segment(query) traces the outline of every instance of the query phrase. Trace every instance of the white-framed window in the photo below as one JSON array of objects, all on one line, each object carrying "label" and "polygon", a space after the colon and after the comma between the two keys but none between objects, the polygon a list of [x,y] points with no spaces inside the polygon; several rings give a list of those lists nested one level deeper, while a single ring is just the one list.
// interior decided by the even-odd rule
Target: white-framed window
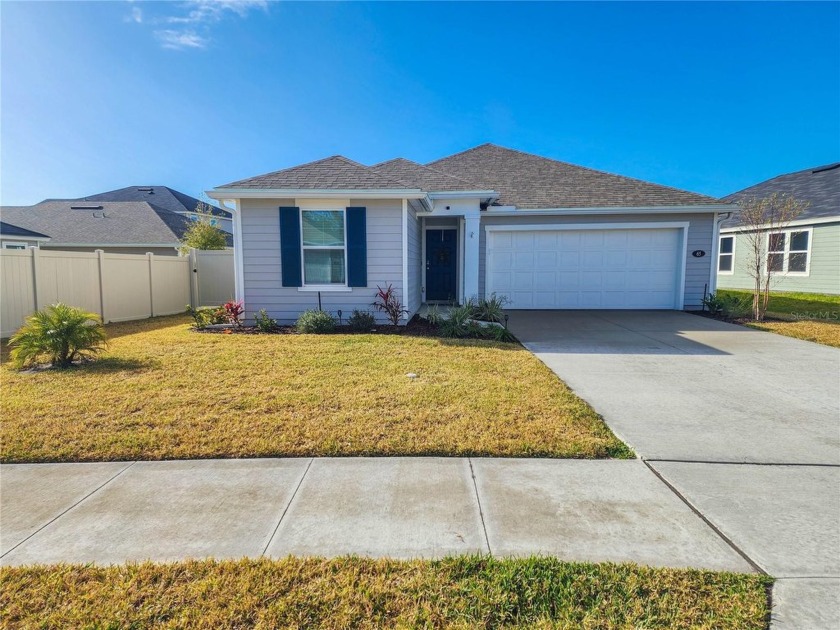
[{"label": "white-framed window", "polygon": [[346,225],[344,209],[301,209],[301,231],[303,282],[303,287],[334,287],[347,285],[347,272]]},{"label": "white-framed window", "polygon": [[6,241],[2,243],[2,249],[17,250],[27,250],[27,243],[23,242],[10,241]]},{"label": "white-framed window", "polygon": [[722,275],[732,275],[734,272],[735,258],[735,235],[721,235],[719,240],[718,273]]},{"label": "white-framed window", "polygon": [[789,229],[768,234],[767,251],[767,271],[771,273],[782,273],[790,275],[809,275],[810,253],[812,234],[811,227],[802,229]]}]

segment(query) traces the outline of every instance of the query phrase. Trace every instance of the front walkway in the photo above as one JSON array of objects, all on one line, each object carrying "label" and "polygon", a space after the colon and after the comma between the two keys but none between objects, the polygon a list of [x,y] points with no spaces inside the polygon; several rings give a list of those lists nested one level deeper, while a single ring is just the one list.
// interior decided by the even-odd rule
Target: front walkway
[{"label": "front walkway", "polygon": [[286,555],[432,557],[469,553],[490,553],[501,556],[546,554],[577,561],[631,561],[652,566],[691,567],[749,572],[753,568],[638,460],[554,460],[434,458],[321,458],[315,459],[205,460],[126,463],[2,465],[2,511],[0,517],[2,564],[73,562],[119,563],[129,560],[171,561],[193,557],[231,558]]},{"label": "front walkway", "polygon": [[840,629],[840,350],[679,312],[663,311],[522,311],[511,313],[509,327],[528,348],[605,418],[608,425],[670,486],[762,570],[779,579],[774,589],[774,628]]}]

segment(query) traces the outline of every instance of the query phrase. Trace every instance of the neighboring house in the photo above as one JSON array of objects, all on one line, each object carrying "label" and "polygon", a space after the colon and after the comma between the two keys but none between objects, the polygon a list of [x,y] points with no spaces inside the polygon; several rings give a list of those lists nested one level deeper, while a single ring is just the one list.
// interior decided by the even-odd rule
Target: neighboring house
[{"label": "neighboring house", "polygon": [[100,249],[110,253],[127,253],[142,254],[150,252],[160,255],[178,255],[179,239],[192,223],[190,219],[146,202],[95,202],[61,201],[43,201],[32,206],[14,207],[8,206],[0,208],[0,215],[4,221],[20,229],[48,236],[49,240],[39,242],[41,249],[90,252]]},{"label": "neighboring house", "polygon": [[[766,259],[765,263],[773,276],[771,286],[774,290],[834,294],[840,294],[840,162],[779,176],[730,195],[723,200],[737,202],[752,198],[764,198],[774,193],[786,193],[801,201],[810,202],[809,206],[802,214],[783,229],[774,233],[764,229]],[[755,282],[748,272],[749,256],[746,239],[736,213],[732,218],[722,223],[719,249],[717,286],[721,288],[752,289]]]},{"label": "neighboring house", "polygon": [[46,243],[51,240],[47,235],[20,227],[0,220],[0,249],[24,250],[33,247],[40,247],[41,243]]},{"label": "neighboring house", "polygon": [[706,196],[585,168],[488,144],[424,165],[400,158],[369,167],[338,156],[227,184],[207,193],[234,211],[236,298],[244,300],[248,319],[261,308],[280,321],[291,322],[304,310],[319,307],[348,316],[353,309],[369,310],[377,286],[394,285],[411,316],[425,303],[449,303],[494,293],[509,297],[511,309],[700,309],[705,292],[713,285],[718,213],[729,213],[733,207]]},{"label": "neighboring house", "polygon": [[[90,195],[76,201],[119,202],[134,201],[147,202],[155,206],[187,217],[193,220],[197,220],[200,200],[165,186],[130,186],[121,189]],[[232,219],[231,214],[211,204],[205,204],[212,216],[210,220],[211,224],[228,233],[232,233]]]}]

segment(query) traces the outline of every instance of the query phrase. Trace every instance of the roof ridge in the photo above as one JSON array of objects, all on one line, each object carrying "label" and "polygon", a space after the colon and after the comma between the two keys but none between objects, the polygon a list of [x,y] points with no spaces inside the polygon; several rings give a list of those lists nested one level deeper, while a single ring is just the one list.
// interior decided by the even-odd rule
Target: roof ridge
[{"label": "roof ridge", "polygon": [[[472,186],[476,185],[475,183],[460,177],[429,166],[403,157],[397,157],[370,166],[369,168],[374,168],[393,162],[400,160],[411,163],[411,164],[434,172],[445,177],[459,181]],[[476,188],[477,191],[480,188]]]},{"label": "roof ridge", "polygon": [[476,150],[487,146],[523,155],[553,162],[569,167],[585,170],[593,173],[641,183],[647,185],[652,185],[683,193],[686,193],[713,200],[719,201],[719,198],[676,187],[618,174],[553,158],[540,155],[487,142],[468,151]]}]

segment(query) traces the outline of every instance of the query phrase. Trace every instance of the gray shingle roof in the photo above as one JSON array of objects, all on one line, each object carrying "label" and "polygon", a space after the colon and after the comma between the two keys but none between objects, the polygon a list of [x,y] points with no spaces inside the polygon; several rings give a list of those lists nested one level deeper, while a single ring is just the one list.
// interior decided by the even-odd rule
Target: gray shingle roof
[{"label": "gray shingle roof", "polygon": [[246,179],[229,183],[218,188],[292,189],[330,189],[345,190],[380,189],[409,189],[414,187],[383,174],[378,173],[372,169],[342,156],[337,155],[324,159]]},{"label": "gray shingle roof", "polygon": [[440,171],[475,182],[482,188],[494,190],[500,193],[499,205],[513,205],[524,209],[592,207],[699,205],[720,203],[716,199],[703,195],[591,169],[489,144],[484,145],[426,164]]},{"label": "gray shingle roof", "polygon": [[[121,189],[90,195],[82,199],[88,201],[118,202],[133,201],[149,202],[156,206],[172,212],[196,212],[197,206],[202,203],[200,200],[165,186],[130,186]],[[206,204],[210,209],[210,214],[231,219],[231,214],[211,204]]]},{"label": "gray shingle roof", "polygon": [[146,245],[155,244],[176,246],[184,232],[192,223],[188,218],[145,202],[104,202],[46,201],[32,206],[0,208],[4,220],[22,228],[47,234],[51,237],[50,246],[80,244],[103,245]]},{"label": "gray shingle roof", "polygon": [[[732,202],[753,198],[764,198],[773,193],[786,193],[801,201],[807,201],[811,204],[797,219],[812,219],[837,217],[840,221],[840,162],[780,175],[724,197],[723,201]],[[721,227],[734,227],[738,225],[737,215],[723,223]]]},{"label": "gray shingle roof", "polygon": [[418,188],[427,192],[434,191],[440,192],[449,191],[469,191],[482,190],[479,186],[461,178],[446,174],[440,171],[403,158],[396,158],[370,167],[369,168],[378,174],[404,182],[414,188]]},{"label": "gray shingle roof", "polygon": [[40,239],[49,238],[47,235],[20,227],[0,220],[0,235],[5,236],[13,236],[31,239]]}]

